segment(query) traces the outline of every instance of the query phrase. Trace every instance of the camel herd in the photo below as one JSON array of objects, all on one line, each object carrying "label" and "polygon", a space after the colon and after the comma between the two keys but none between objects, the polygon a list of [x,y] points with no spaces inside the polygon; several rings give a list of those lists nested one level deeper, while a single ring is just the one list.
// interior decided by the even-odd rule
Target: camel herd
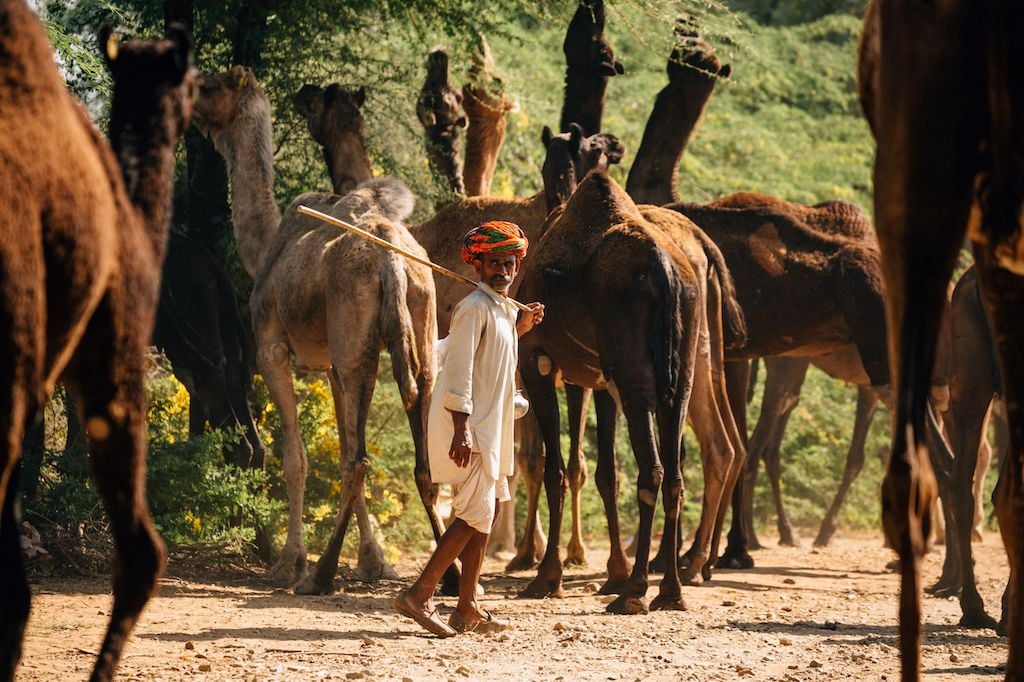
[{"label": "camel herd", "polygon": [[[1009,34],[1024,10],[1006,0],[957,0],[931,5],[872,0],[859,53],[859,94],[878,147],[875,171],[875,232],[859,207],[838,200],[807,206],[748,191],[701,204],[681,201],[675,190],[678,163],[718,80],[731,74],[688,20],[679,21],[665,88],[659,93],[624,188],[607,171],[625,156],[621,142],[601,125],[608,79],[626,72],[607,40],[602,2],[580,4],[565,35],[566,83],[559,133],[544,127],[543,189],[530,197],[488,197],[511,103],[482,36],[466,86],[453,85],[447,51],[432,49],[417,107],[433,169],[457,196],[421,224],[406,225],[416,198],[396,177],[374,178],[363,127],[364,90],[306,85],[292,99],[322,150],[335,192],[302,194],[281,214],[274,198],[270,103],[251,70],[241,65],[211,76],[196,73],[186,32],[171,26],[166,40],[120,42],[112,34],[100,36],[114,83],[108,139],[101,136],[61,83],[43,30],[23,0],[0,0],[0,120],[1,195],[9,208],[0,224],[0,310],[3,357],[0,562],[8,587],[0,598],[0,678],[14,677],[29,609],[29,591],[19,553],[15,473],[23,436],[59,380],[75,395],[115,543],[114,608],[92,679],[111,679],[128,635],[155,586],[166,556],[146,504],[144,354],[152,333],[193,395],[198,424],[245,424],[251,436],[226,458],[242,466],[262,466],[263,448],[244,397],[254,361],[281,416],[288,503],[287,538],[270,575],[306,595],[332,592],[341,546],[354,514],[360,534],[358,574],[369,581],[391,575],[365,506],[366,423],[382,349],[388,351],[414,443],[416,483],[436,539],[444,531],[425,451],[425,417],[436,370],[434,344],[466,290],[412,262],[296,212],[306,204],[470,277],[455,248],[467,228],[493,218],[518,222],[533,243],[513,295],[546,304],[546,322],[520,340],[520,377],[533,409],[518,425],[520,474],[527,491],[527,522],[509,569],[538,568],[521,597],[562,596],[561,524],[569,491],[573,526],[565,563],[584,561],[578,496],[587,476],[581,427],[592,395],[598,415],[597,484],[606,510],[611,547],[603,593],[618,594],[607,610],[625,614],[685,609],[682,586],[710,579],[713,567],[752,567],[751,479],[762,455],[773,478],[783,528],[777,461],[781,434],[810,363],[858,386],[858,420],[844,480],[816,542],[828,543],[843,496],[862,461],[865,428],[879,399],[892,409],[894,439],[881,495],[885,536],[900,558],[900,652],[904,680],[920,677],[920,561],[927,548],[939,493],[948,525],[947,559],[937,592],[960,595],[964,626],[1006,628],[1010,641],[1006,679],[1024,679],[1024,590],[1022,407],[1020,399],[1024,246],[1021,237],[1023,139],[1016,117],[1024,105],[1024,47]],[[229,170],[234,234],[242,266],[253,279],[251,344],[220,266],[185,236],[168,234],[174,149],[190,122],[210,137]],[[302,524],[307,459],[298,426],[293,369],[327,373],[339,432],[342,489],[334,532],[313,571],[308,571]],[[1002,397],[1009,437],[995,500],[1011,570],[1000,623],[988,616],[974,583],[971,538],[976,513],[975,468],[994,397]],[[632,566],[621,541],[614,434],[621,409],[638,469],[639,532]],[[688,420],[699,439],[704,483],[700,522],[689,550],[681,551],[683,420]],[[761,420],[748,440],[745,404],[753,361],[763,358],[768,372]],[[976,265],[949,291],[953,266],[965,233],[973,240]],[[165,256],[206,273],[203,283],[158,275]],[[566,390],[570,439],[568,463],[560,452],[559,384]],[[667,528],[653,562],[651,543],[659,493]],[[209,308],[189,311],[176,302],[197,286]],[[536,513],[543,486],[549,511],[546,542]],[[718,546],[731,500],[734,516],[724,552]],[[664,573],[655,599],[645,596],[654,570]],[[452,566],[441,589],[455,590],[459,572]],[[465,164],[458,142],[466,127]]]}]

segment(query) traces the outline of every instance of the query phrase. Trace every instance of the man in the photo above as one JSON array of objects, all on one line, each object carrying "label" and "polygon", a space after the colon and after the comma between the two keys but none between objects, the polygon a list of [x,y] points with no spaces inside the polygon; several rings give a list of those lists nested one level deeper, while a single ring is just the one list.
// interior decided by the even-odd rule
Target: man
[{"label": "man", "polygon": [[[489,533],[494,522],[497,502],[510,499],[507,477],[514,472],[514,414],[515,378],[518,356],[518,338],[543,319],[544,305],[532,302],[517,320],[517,308],[507,297],[529,243],[519,226],[505,221],[489,221],[469,231],[464,239],[461,258],[475,269],[479,281],[478,289],[462,299],[453,311],[444,360],[435,385],[428,420],[428,451],[432,480],[436,483],[453,483],[455,520],[449,527],[415,583],[396,597],[394,608],[442,638],[474,630],[478,632],[504,630],[508,625],[476,603],[476,590]],[[433,603],[433,591],[444,572],[458,557],[463,561],[458,603],[447,624],[441,620]]]}]

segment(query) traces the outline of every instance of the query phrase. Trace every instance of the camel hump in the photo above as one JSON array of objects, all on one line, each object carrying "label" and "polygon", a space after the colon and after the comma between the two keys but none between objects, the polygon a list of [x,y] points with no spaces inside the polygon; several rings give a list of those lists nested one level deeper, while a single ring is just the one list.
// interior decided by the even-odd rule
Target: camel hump
[{"label": "camel hump", "polygon": [[366,180],[345,196],[346,202],[350,197],[355,201],[363,204],[364,213],[375,212],[393,222],[402,222],[411,215],[416,199],[411,190],[399,179],[389,176]]}]

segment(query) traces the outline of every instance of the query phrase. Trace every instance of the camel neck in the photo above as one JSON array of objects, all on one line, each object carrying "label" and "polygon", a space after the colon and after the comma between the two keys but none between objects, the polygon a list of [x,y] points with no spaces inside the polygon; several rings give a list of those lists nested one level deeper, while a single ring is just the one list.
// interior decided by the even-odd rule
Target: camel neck
[{"label": "camel neck", "polygon": [[[466,143],[465,162],[463,168],[463,179],[467,196],[485,196],[489,194],[492,180],[498,157],[505,135],[506,126],[504,100],[489,100],[467,87],[465,91],[468,126],[466,132]],[[471,98],[475,101],[473,106],[468,105]]]},{"label": "camel neck", "polygon": [[240,116],[232,125],[214,134],[214,144],[225,159],[230,179],[232,202],[232,219],[237,246],[242,265],[250,276],[255,278],[260,265],[276,234],[280,220],[280,213],[274,195],[269,104],[265,116]]},{"label": "camel neck", "polygon": [[324,157],[332,180],[333,192],[338,195],[344,195],[361,183],[372,178],[371,164],[365,144],[350,140],[345,140],[340,143],[333,143],[323,148]]},{"label": "camel neck", "polygon": [[695,92],[696,88],[683,87],[669,83],[658,95],[644,131],[642,140],[628,177],[626,189],[636,203],[647,203],[661,205],[679,200],[676,191],[677,171],[681,158],[711,94],[713,81],[700,92]]},{"label": "camel neck", "polygon": [[581,126],[585,135],[592,135],[601,131],[605,92],[607,87],[608,77],[599,74],[593,66],[584,67],[572,66],[567,67],[565,85],[564,103],[560,123],[560,131],[568,131],[571,123],[575,122]]}]

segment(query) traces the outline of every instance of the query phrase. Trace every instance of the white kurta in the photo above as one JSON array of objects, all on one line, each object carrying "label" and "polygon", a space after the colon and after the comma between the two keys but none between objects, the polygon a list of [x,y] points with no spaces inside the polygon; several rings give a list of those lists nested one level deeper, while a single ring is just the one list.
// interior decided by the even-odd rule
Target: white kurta
[{"label": "white kurta", "polygon": [[492,479],[512,475],[514,468],[514,415],[515,375],[518,360],[517,311],[513,303],[480,282],[477,289],[461,300],[453,310],[449,336],[445,340],[444,358],[435,384],[428,420],[428,453],[432,480],[436,483],[462,483],[468,474],[468,468],[459,468],[449,456],[454,429],[451,411],[467,413],[472,452],[480,452],[482,472]]}]

